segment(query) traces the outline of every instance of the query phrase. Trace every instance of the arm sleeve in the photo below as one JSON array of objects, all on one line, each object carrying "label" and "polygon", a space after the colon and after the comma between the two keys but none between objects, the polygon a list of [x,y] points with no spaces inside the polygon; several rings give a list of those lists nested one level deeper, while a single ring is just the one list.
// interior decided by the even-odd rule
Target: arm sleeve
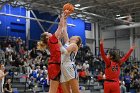
[{"label": "arm sleeve", "polygon": [[122,59],[121,57],[120,63],[121,61],[121,64],[127,60],[130,56],[134,49],[130,48],[130,49],[125,55]]},{"label": "arm sleeve", "polygon": [[100,52],[103,59],[107,67],[108,66],[110,65],[110,61],[106,56],[104,50],[103,44],[100,44]]}]

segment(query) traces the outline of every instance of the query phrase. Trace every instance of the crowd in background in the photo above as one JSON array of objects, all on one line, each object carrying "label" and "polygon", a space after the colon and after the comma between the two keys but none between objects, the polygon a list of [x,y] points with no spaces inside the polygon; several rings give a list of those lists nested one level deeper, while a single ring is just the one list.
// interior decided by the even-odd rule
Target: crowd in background
[{"label": "crowd in background", "polygon": [[[44,91],[45,91],[45,87],[50,85],[49,84],[47,66],[47,60],[49,56],[49,54],[47,51],[43,52],[36,50],[36,47],[32,47],[30,50],[26,48],[25,43],[21,38],[9,38],[0,43],[0,61],[6,66],[14,66],[14,68],[8,70],[10,76],[12,73],[10,72],[14,72],[13,74],[17,73],[20,74],[26,74],[28,78],[29,89],[33,89],[33,87],[41,86],[43,90]],[[85,46],[86,47],[82,47],[78,52],[78,56],[77,54],[76,59],[77,70],[79,74],[79,80],[82,80],[85,85],[89,79],[90,80],[92,76],[93,77],[96,78],[103,86],[103,81],[105,78],[104,70],[105,68],[105,64],[100,56],[101,55],[95,56],[93,55],[89,47]],[[125,91],[129,92],[131,90],[129,89],[134,89],[138,92],[140,92],[140,64],[136,63],[138,62],[128,61],[121,67],[120,83],[121,91]],[[8,83],[10,86],[10,80],[6,80],[5,83],[5,85],[6,87]]]},{"label": "crowd in background", "polygon": [[47,67],[47,59],[49,55],[47,55],[47,52],[43,52],[36,50],[36,47],[34,47],[30,50],[27,50],[25,43],[22,39],[18,38],[9,38],[3,42],[1,42],[0,51],[0,58],[1,64],[3,64],[7,67],[14,67],[10,69],[6,69],[9,74],[10,75],[19,74],[23,74],[27,75],[28,79],[29,89],[33,89],[33,87],[35,87],[39,85],[42,86],[42,89],[45,90],[44,87],[48,85],[48,79],[47,72],[48,74]]}]

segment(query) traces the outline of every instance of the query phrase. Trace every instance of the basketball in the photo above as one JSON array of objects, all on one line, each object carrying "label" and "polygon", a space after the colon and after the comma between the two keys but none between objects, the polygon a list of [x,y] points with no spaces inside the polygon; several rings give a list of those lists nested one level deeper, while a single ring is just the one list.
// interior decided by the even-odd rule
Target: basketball
[{"label": "basketball", "polygon": [[68,3],[63,6],[63,10],[66,15],[69,15],[74,12],[74,6],[72,4]]}]

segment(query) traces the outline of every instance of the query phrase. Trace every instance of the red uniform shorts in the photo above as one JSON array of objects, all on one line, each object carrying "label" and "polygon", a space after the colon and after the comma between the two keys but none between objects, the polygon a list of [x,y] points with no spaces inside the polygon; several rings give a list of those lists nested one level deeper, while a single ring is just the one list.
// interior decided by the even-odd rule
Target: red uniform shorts
[{"label": "red uniform shorts", "polygon": [[120,87],[119,82],[113,82],[105,81],[104,84],[104,93],[120,93]]},{"label": "red uniform shorts", "polygon": [[48,76],[50,80],[55,80],[59,81],[60,79],[60,63],[52,63],[48,64]]}]

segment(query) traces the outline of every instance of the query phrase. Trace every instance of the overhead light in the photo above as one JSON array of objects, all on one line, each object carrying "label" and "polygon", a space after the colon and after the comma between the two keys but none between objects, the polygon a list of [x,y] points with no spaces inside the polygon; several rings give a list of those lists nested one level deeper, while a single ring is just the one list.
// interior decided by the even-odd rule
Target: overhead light
[{"label": "overhead light", "polygon": [[83,17],[82,14],[78,14],[77,17],[81,17],[79,18]]},{"label": "overhead light", "polygon": [[83,7],[79,9],[81,10],[83,10],[94,7],[92,6],[87,6],[89,7]]},{"label": "overhead light", "polygon": [[71,13],[73,14],[69,14],[71,15],[75,15],[77,13]]},{"label": "overhead light", "polygon": [[130,17],[128,16],[124,16],[116,18],[117,19],[122,19]]},{"label": "overhead light", "polygon": [[75,9],[79,10],[78,9],[80,8],[75,7]]},{"label": "overhead light", "polygon": [[75,4],[75,7],[80,7],[80,4]]},{"label": "overhead light", "polygon": [[84,19],[86,21],[89,19]]},{"label": "overhead light", "polygon": [[86,17],[86,15],[82,15],[82,17]]},{"label": "overhead light", "polygon": [[119,15],[117,15],[115,16],[120,17],[120,14],[117,14]]},{"label": "overhead light", "polygon": [[86,17],[86,19],[93,19],[90,17]]},{"label": "overhead light", "polygon": [[81,18],[81,20],[86,20],[83,18]]}]

